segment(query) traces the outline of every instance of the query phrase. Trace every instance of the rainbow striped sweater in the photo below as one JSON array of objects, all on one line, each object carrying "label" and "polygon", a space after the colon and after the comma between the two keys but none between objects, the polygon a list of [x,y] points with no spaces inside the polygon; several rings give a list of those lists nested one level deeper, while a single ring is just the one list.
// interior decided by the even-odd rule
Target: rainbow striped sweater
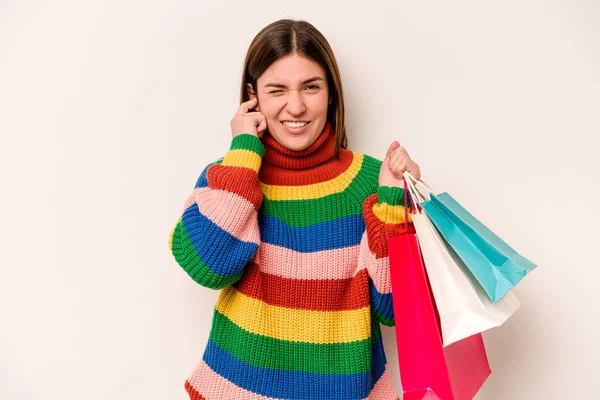
[{"label": "rainbow striped sweater", "polygon": [[[394,326],[387,246],[387,237],[404,232],[404,189],[377,185],[381,160],[342,148],[338,158],[334,154],[335,137],[329,121],[317,139],[308,149],[298,152],[285,149],[267,133],[262,139],[250,134],[242,134],[233,138],[226,156],[210,164],[203,170],[169,238],[169,247],[176,261],[191,278],[202,286],[221,291],[214,309],[210,334],[202,359],[184,383],[191,400],[208,399],[360,399],[393,400],[398,399],[389,373],[379,324]],[[414,229],[409,215],[409,229]]]}]

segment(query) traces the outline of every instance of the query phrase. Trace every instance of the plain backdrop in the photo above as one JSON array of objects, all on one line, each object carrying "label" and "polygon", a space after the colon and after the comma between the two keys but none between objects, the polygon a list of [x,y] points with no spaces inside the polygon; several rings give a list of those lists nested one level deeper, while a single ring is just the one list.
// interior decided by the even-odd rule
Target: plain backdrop
[{"label": "plain backdrop", "polygon": [[[600,399],[597,384],[600,354],[596,338],[599,326],[599,217],[600,53],[600,5],[594,1],[300,1],[68,1],[1,0],[0,13],[0,399],[42,399],[72,400],[187,399],[183,384],[201,358],[209,334],[212,312],[218,293],[195,284],[178,265],[168,250],[168,237],[203,167],[227,152],[231,138],[229,122],[237,108],[243,60],[250,41],[262,27],[280,18],[308,19],[328,38],[339,63],[345,92],[349,148],[381,159],[392,140],[399,140],[421,166],[424,179],[437,189],[451,194],[517,250],[539,265],[514,291],[524,306],[503,326],[483,334],[493,372],[476,399]],[[394,329],[384,327],[385,347],[396,386],[400,392]]]}]

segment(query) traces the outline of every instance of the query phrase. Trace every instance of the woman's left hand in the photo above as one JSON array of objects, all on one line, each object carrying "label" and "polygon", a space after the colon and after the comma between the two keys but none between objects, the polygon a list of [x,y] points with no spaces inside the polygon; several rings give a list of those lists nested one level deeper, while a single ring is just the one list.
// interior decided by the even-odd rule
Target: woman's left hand
[{"label": "woman's left hand", "polygon": [[381,166],[379,177],[379,186],[393,186],[404,187],[403,178],[404,171],[408,171],[412,176],[418,180],[421,178],[420,168],[418,164],[413,161],[408,154],[405,148],[401,146],[398,141],[394,141],[389,148],[385,158]]}]

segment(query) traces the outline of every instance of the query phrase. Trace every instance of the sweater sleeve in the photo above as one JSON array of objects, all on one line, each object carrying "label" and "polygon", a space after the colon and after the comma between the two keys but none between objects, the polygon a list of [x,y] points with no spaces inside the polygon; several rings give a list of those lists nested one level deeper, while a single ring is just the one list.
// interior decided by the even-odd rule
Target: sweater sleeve
[{"label": "sweater sleeve", "polygon": [[[406,232],[404,204],[404,189],[399,187],[379,186],[376,192],[365,199],[363,206],[363,213],[366,226],[366,230],[361,240],[359,255],[359,265],[365,265],[369,275],[369,284],[371,311],[374,319],[386,326],[395,326],[394,320],[391,288],[390,268],[387,245],[387,238]],[[414,232],[414,227],[412,223],[412,218],[409,213],[408,222],[409,232]]]},{"label": "sweater sleeve", "polygon": [[176,261],[191,278],[202,286],[213,289],[221,289],[236,282],[240,279],[247,264],[252,261],[260,245],[260,233],[258,223],[258,212],[262,204],[263,194],[258,178],[258,174],[264,154],[264,146],[258,137],[250,134],[241,134],[232,139],[231,146],[224,158],[206,166],[197,181],[194,189],[185,203],[182,214],[170,234],[169,247]]}]

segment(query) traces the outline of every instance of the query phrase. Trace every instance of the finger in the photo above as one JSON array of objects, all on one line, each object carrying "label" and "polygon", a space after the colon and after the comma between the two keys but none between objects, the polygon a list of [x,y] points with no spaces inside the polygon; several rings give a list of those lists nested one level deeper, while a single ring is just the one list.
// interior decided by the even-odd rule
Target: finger
[{"label": "finger", "polygon": [[396,159],[391,159],[390,162],[389,168],[395,176],[397,175],[397,172],[399,168],[400,160]]},{"label": "finger", "polygon": [[252,111],[245,114],[243,115],[246,116],[254,118],[257,116],[263,117],[264,116],[261,112],[257,111]]},{"label": "finger", "polygon": [[256,125],[263,119],[264,119],[264,114],[258,111],[254,111],[243,114],[237,114],[246,118],[250,118]]},{"label": "finger", "polygon": [[402,177],[407,168],[407,164],[405,160],[403,159],[399,159],[394,161],[390,168],[394,173],[397,178],[398,178]]},{"label": "finger", "polygon": [[389,146],[388,151],[387,151],[383,161],[383,166],[386,166],[388,169],[389,167],[390,161],[390,157],[393,152],[400,146],[399,142],[395,141]]},{"label": "finger", "polygon": [[400,174],[404,172],[404,167],[405,165],[402,160],[396,160],[392,165],[392,171],[396,174]]},{"label": "finger", "polygon": [[416,180],[420,180],[421,176],[420,168],[416,163],[412,163],[408,166],[407,170]]},{"label": "finger", "polygon": [[264,116],[257,127],[257,132],[259,133],[265,130],[267,127],[266,118],[265,120]]},{"label": "finger", "polygon": [[391,153],[399,147],[400,147],[400,145],[398,141],[394,141],[390,146],[386,154],[386,157],[390,155],[391,155]]},{"label": "finger", "polygon": [[405,161],[407,164],[409,160],[405,154],[398,148],[390,155],[390,164],[393,162],[399,163],[397,162]]},{"label": "finger", "polygon": [[246,115],[251,115],[256,126],[258,126],[264,123],[266,127],[266,120],[263,114],[259,112],[253,112]]},{"label": "finger", "polygon": [[399,146],[393,150],[391,155],[393,156],[395,155],[399,155],[408,159],[410,159],[410,157],[408,153],[404,147],[400,146]]},{"label": "finger", "polygon": [[243,103],[242,102],[238,110],[238,114],[244,114],[249,112],[247,111],[255,107],[257,102],[257,98],[255,97]]}]

